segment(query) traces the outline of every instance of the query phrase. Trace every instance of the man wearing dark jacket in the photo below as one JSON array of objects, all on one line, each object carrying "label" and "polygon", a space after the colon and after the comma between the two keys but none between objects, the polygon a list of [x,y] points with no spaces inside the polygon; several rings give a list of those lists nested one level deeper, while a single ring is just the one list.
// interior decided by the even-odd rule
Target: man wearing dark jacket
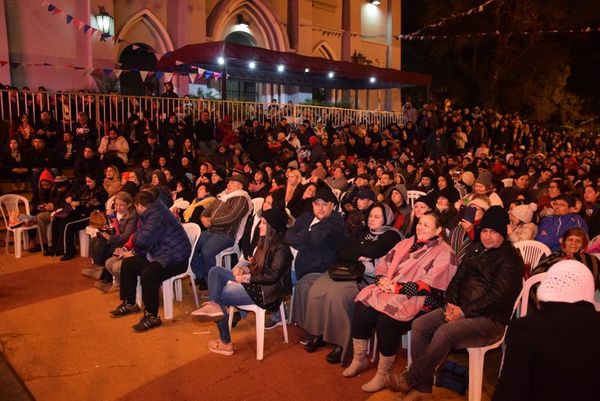
[{"label": "man wearing dark jacket", "polygon": [[446,307],[437,309],[416,319],[412,326],[412,364],[408,370],[400,375],[388,375],[385,380],[388,388],[407,394],[402,400],[421,400],[430,399],[433,385],[435,369],[443,363],[452,348],[480,347],[492,344],[502,338],[506,326],[510,320],[514,304],[522,288],[523,260],[507,238],[507,227],[509,220],[507,212],[501,206],[492,206],[485,213],[479,225],[480,241],[474,242],[468,250],[446,292]]},{"label": "man wearing dark jacket", "polygon": [[141,311],[136,302],[136,296],[137,278],[140,277],[143,303],[145,307],[145,312],[139,323],[132,327],[135,332],[143,332],[161,325],[161,321],[158,315],[159,301],[159,289],[163,281],[173,276],[181,274],[186,271],[188,258],[191,252],[191,246],[184,228],[163,203],[155,199],[149,192],[141,191],[134,198],[133,202],[139,217],[139,226],[135,233],[133,241],[134,250],[121,254],[122,260],[120,296],[123,301],[115,310],[110,312],[111,316],[116,318]]}]

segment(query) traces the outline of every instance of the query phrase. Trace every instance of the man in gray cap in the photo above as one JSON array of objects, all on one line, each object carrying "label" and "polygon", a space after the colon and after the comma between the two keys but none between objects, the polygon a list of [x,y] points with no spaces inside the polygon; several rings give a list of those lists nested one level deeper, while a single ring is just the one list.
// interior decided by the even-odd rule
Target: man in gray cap
[{"label": "man in gray cap", "polygon": [[226,189],[218,195],[216,200],[204,210],[201,216],[201,222],[204,228],[194,252],[192,263],[192,269],[198,278],[206,279],[211,268],[216,265],[215,257],[223,250],[234,245],[239,226],[244,225],[248,216],[253,209],[251,198],[245,190],[246,178],[241,175],[233,175],[228,181]]},{"label": "man in gray cap", "polygon": [[508,214],[501,206],[492,206],[485,213],[479,226],[480,240],[471,244],[446,292],[446,306],[435,310],[416,319],[412,325],[412,339],[411,348],[412,364],[408,370],[399,375],[388,375],[385,380],[388,388],[406,394],[399,399],[412,401],[433,399],[431,395],[435,371],[445,360],[452,348],[480,347],[492,344],[501,338],[510,319],[513,307],[522,287],[523,260],[517,251],[507,239]]}]

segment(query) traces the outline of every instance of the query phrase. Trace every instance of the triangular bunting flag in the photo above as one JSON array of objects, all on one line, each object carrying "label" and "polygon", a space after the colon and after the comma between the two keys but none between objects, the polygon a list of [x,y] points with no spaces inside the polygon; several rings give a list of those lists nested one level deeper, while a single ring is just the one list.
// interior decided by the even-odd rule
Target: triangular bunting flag
[{"label": "triangular bunting flag", "polygon": [[105,68],[104,70],[103,68],[103,72],[106,76],[110,76],[113,71],[112,69]]},{"label": "triangular bunting flag", "polygon": [[164,82],[170,82],[172,80],[173,74],[174,73],[166,72],[164,74]]},{"label": "triangular bunting flag", "polygon": [[7,64],[9,63],[6,61],[0,61],[0,67],[2,67],[6,65]]},{"label": "triangular bunting flag", "polygon": [[202,68],[198,67],[198,74],[203,75],[206,70]]},{"label": "triangular bunting flag", "polygon": [[84,24],[83,32],[86,33],[92,28],[90,25],[86,24]]},{"label": "triangular bunting flag", "polygon": [[49,12],[53,12],[52,11],[56,10],[56,6],[55,6],[51,4],[49,4],[47,8],[48,13]]},{"label": "triangular bunting flag", "polygon": [[19,67],[20,63],[15,62],[11,62],[10,64],[13,69],[17,69],[15,68]]},{"label": "triangular bunting flag", "polygon": [[135,50],[140,49],[140,46],[134,44],[133,46],[132,44],[132,50]]},{"label": "triangular bunting flag", "polygon": [[55,8],[52,12],[52,14],[57,15],[63,13],[63,11],[59,9]]},{"label": "triangular bunting flag", "polygon": [[213,73],[213,77],[215,80],[219,80],[217,79],[221,78],[222,74],[220,73],[215,73],[217,72]]},{"label": "triangular bunting flag", "polygon": [[84,25],[85,25],[83,21],[76,19],[74,22],[75,26],[81,31],[83,30]]},{"label": "triangular bunting flag", "polygon": [[122,72],[123,71],[119,69],[115,69],[114,72],[115,77],[116,77],[118,80],[120,76]]},{"label": "triangular bunting flag", "polygon": [[176,65],[180,65],[185,64],[183,62],[176,60],[175,63]]},{"label": "triangular bunting flag", "polygon": [[160,80],[164,74],[162,71],[156,71],[155,74],[154,74],[157,79]]},{"label": "triangular bunting flag", "polygon": [[204,75],[206,80],[208,80],[212,77],[213,73],[212,71],[207,71],[209,70],[205,71]]},{"label": "triangular bunting flag", "polygon": [[140,76],[143,82],[145,82],[146,79],[149,73],[149,71],[140,71]]},{"label": "triangular bunting flag", "polygon": [[66,18],[66,23],[69,24],[72,22],[73,18],[73,16],[69,15],[67,15]]},{"label": "triangular bunting flag", "polygon": [[190,72],[189,77],[191,83],[195,83],[195,81],[198,75],[197,73],[191,73]]},{"label": "triangular bunting flag", "polygon": [[104,40],[111,37],[112,36],[108,33],[102,33],[101,36],[101,40]]}]

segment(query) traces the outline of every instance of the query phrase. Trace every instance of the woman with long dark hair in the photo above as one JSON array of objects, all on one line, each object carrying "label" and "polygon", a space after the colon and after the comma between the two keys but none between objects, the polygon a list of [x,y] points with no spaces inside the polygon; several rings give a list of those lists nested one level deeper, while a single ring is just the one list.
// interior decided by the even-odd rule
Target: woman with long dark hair
[{"label": "woman with long dark hair", "polygon": [[284,297],[291,292],[290,272],[292,260],[290,248],[283,240],[283,235],[288,219],[287,213],[280,209],[270,209],[263,212],[259,226],[259,242],[254,254],[247,265],[238,265],[231,270],[221,267],[213,267],[210,271],[208,278],[208,285],[210,301],[204,304],[194,315],[212,317],[218,319],[216,323],[219,331],[219,339],[210,341],[207,348],[212,352],[230,356],[234,353],[228,325],[228,306],[255,304],[270,311],[276,311]]}]

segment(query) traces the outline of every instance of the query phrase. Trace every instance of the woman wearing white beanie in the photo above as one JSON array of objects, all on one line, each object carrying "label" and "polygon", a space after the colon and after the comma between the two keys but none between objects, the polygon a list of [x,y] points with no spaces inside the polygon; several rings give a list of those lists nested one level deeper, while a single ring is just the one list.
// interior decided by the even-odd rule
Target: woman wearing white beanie
[{"label": "woman wearing white beanie", "polygon": [[506,337],[506,349],[503,370],[492,401],[564,401],[568,400],[587,401],[597,400],[600,393],[600,384],[597,373],[597,365],[600,358],[600,347],[597,342],[600,337],[600,313],[596,312],[592,303],[594,295],[594,280],[591,272],[583,263],[573,260],[563,260],[553,265],[542,280],[537,292],[538,298],[541,303],[541,309],[537,312],[511,322]]},{"label": "woman wearing white beanie", "polygon": [[513,243],[526,240],[533,240],[537,234],[538,228],[536,224],[532,223],[532,220],[534,213],[537,209],[537,205],[534,203],[512,206],[509,212],[510,223],[509,240]]}]

